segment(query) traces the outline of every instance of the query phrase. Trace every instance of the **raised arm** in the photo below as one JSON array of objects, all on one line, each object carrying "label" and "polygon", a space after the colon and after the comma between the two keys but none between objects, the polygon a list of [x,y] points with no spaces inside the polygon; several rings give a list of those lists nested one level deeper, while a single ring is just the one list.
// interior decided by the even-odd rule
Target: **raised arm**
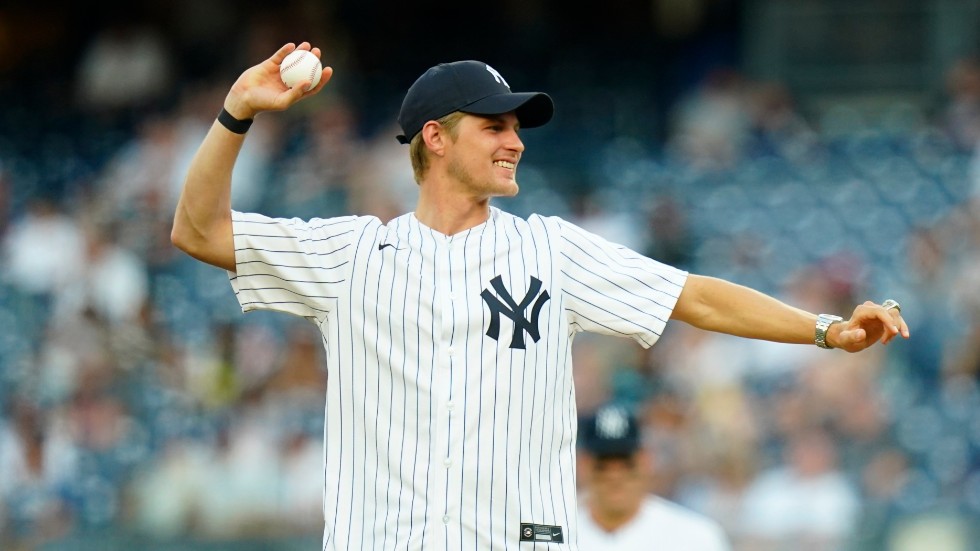
[{"label": "raised arm", "polygon": [[[197,259],[233,272],[236,268],[230,204],[232,171],[246,135],[235,133],[216,120],[191,162],[176,210],[171,236],[171,240],[175,246]],[[320,82],[314,89],[304,92],[310,81],[302,82],[290,89],[285,86],[279,77],[279,65],[288,54],[297,49],[309,50],[319,58],[320,50],[303,41],[298,47],[291,43],[285,45],[269,58],[243,72],[231,88],[224,102],[224,109],[234,118],[242,121],[252,119],[260,112],[284,110],[298,101],[319,92],[330,78],[333,69],[324,66]]]},{"label": "raised arm", "polygon": [[[702,329],[744,337],[786,343],[813,344],[817,315],[788,305],[774,298],[749,288],[719,279],[691,274],[670,317]],[[867,348],[880,340],[884,345],[897,335],[908,338],[909,330],[898,308],[886,308],[869,301],[856,307],[849,320],[831,325],[827,332],[827,343],[832,347],[854,352]]]}]

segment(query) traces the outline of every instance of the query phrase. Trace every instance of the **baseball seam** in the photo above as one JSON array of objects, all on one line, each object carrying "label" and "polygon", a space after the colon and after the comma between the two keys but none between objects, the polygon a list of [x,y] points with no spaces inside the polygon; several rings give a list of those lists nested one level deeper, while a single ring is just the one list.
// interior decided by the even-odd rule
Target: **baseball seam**
[{"label": "baseball seam", "polygon": [[310,84],[308,88],[306,89],[308,90],[312,89],[315,75],[317,69],[317,65],[316,64],[312,64],[310,68],[310,72],[309,79]]},{"label": "baseball seam", "polygon": [[307,53],[306,54],[304,50],[304,53],[297,57],[298,58],[288,65],[280,67],[280,74],[298,65],[304,61],[306,57]]}]

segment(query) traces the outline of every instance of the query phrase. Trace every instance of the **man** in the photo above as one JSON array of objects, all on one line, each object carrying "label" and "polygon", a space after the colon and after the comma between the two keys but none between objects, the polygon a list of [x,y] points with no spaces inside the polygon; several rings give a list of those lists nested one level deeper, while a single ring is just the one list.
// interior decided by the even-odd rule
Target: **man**
[{"label": "man", "polygon": [[642,447],[637,419],[621,406],[607,405],[585,420],[581,437],[583,448],[582,466],[587,481],[586,490],[579,507],[579,548],[590,551],[636,551],[654,549],[661,551],[730,551],[730,545],[719,523],[648,492],[651,463],[649,455]]},{"label": "man", "polygon": [[[328,383],[325,430],[324,549],[577,549],[575,462],[576,418],[570,357],[572,335],[582,330],[633,337],[646,347],[654,344],[671,317],[710,330],[784,342],[813,343],[816,329],[817,343],[856,351],[908,332],[897,310],[868,303],[857,307],[848,322],[819,318],[751,290],[716,279],[692,275],[638,255],[552,216],[520,219],[490,206],[490,198],[517,194],[516,170],[525,149],[517,130],[547,123],[553,114],[553,100],[543,93],[512,93],[505,78],[485,63],[466,61],[432,67],[409,88],[398,118],[419,186],[417,209],[384,225],[375,217],[348,216],[314,220],[280,219],[230,211],[230,177],[251,119],[260,112],[285,109],[322,89],[333,74],[327,67],[318,86],[304,93],[308,81],[288,90],[278,76],[279,63],[298,46],[286,44],[268,59],[244,72],[230,89],[221,112],[192,161],[176,211],[171,241],[195,258],[227,270],[242,310],[270,309],[305,317],[319,326],[327,351]],[[299,47],[320,56],[320,50],[304,42]]]}]

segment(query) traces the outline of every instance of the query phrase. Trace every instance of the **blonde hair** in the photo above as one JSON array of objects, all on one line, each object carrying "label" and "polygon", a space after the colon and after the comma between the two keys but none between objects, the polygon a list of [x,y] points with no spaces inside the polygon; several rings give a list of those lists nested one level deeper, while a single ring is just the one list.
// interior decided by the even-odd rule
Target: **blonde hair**
[{"label": "blonde hair", "polygon": [[[421,130],[411,139],[409,150],[414,176],[417,183],[421,183],[422,179],[429,168],[429,153],[424,141]],[[437,123],[444,127],[451,139],[454,141],[458,138],[458,124],[466,114],[457,110],[436,120]]]}]

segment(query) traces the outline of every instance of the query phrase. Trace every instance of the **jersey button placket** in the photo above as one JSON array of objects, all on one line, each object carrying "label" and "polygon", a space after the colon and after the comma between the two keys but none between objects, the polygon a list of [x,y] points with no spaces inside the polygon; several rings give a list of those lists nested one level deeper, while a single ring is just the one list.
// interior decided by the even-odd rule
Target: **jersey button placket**
[{"label": "jersey button placket", "polygon": [[439,266],[436,292],[442,299],[438,302],[441,312],[441,323],[438,346],[442,353],[438,355],[436,385],[434,392],[436,412],[435,442],[442,458],[438,462],[442,464],[433,478],[439,481],[438,490],[432,494],[434,498],[435,511],[441,511],[441,522],[447,528],[446,539],[454,540],[456,531],[450,521],[458,515],[453,499],[450,481],[453,477],[452,439],[458,429],[450,419],[451,413],[446,405],[452,402],[452,390],[458,370],[460,352],[454,342],[454,328],[453,277],[456,272],[452,262],[458,248],[454,247],[452,238],[448,238],[439,252]]}]

